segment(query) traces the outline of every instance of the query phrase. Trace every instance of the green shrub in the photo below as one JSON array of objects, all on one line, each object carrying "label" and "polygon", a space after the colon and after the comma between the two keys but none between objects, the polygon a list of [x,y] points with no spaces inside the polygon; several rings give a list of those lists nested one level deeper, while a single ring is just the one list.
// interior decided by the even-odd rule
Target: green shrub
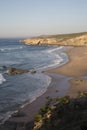
[{"label": "green shrub", "polygon": [[43,116],[45,116],[43,115],[49,111],[49,108],[47,104],[46,104],[43,106],[42,107],[39,111],[39,115],[40,114]]},{"label": "green shrub", "polygon": [[77,97],[84,97],[85,96],[84,92],[80,92],[79,90]]},{"label": "green shrub", "polygon": [[41,120],[42,119],[42,115],[38,114],[34,116],[36,117],[33,119],[37,122]]}]

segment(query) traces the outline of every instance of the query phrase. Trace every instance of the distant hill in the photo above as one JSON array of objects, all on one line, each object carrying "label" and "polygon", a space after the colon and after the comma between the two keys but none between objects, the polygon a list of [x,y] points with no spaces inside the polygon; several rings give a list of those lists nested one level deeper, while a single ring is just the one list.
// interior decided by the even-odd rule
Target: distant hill
[{"label": "distant hill", "polygon": [[51,45],[66,46],[87,46],[87,32],[80,32],[82,33],[78,33],[66,34],[52,35],[45,35],[36,37],[28,38],[30,39],[21,40],[19,41],[28,45]]}]

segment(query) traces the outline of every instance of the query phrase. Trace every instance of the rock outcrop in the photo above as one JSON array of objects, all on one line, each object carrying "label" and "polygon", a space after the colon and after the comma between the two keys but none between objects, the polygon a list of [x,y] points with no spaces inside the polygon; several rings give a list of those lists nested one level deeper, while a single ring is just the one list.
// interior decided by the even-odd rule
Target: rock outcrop
[{"label": "rock outcrop", "polygon": [[[6,71],[4,72],[7,74],[12,75],[21,74],[29,72],[29,70],[16,68],[4,66],[0,66],[0,70]],[[35,71],[33,69],[31,73],[35,73]]]},{"label": "rock outcrop", "polygon": [[2,70],[7,69],[7,67],[5,66],[0,66],[1,71]]},{"label": "rock outcrop", "polygon": [[12,75],[21,74],[29,72],[29,70],[20,69],[14,68],[8,68],[7,73],[8,74]]},{"label": "rock outcrop", "polygon": [[21,40],[19,41],[28,45],[51,45],[66,46],[87,46],[87,33],[85,32],[86,33],[81,33],[69,34],[57,35],[47,36],[43,36],[35,37],[23,40]]},{"label": "rock outcrop", "polygon": [[4,66],[0,66],[0,70],[4,71],[5,74],[12,75],[22,74],[25,73],[30,72],[30,74],[35,74],[36,72],[36,70],[32,69],[33,70],[24,69],[11,67]]}]

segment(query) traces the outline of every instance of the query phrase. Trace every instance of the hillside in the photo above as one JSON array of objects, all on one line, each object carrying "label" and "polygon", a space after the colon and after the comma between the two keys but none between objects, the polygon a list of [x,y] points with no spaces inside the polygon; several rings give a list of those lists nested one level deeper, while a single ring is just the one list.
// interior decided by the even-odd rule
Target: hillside
[{"label": "hillside", "polygon": [[42,107],[37,115],[36,114],[34,126],[34,130],[87,130],[87,94],[79,93],[79,97],[75,99],[71,99],[67,96],[64,97],[59,99],[58,98],[54,101],[53,99],[49,99],[49,101]]},{"label": "hillside", "polygon": [[[79,92],[77,98],[71,98],[68,96],[63,97],[61,98],[57,97],[52,99],[53,98],[47,97],[47,101],[45,105],[41,107],[41,108],[35,116],[34,120],[33,120],[30,122],[23,122],[19,120],[19,122],[9,121],[8,120],[3,124],[0,126],[0,130],[87,130],[87,92]],[[17,113],[13,114],[14,118],[18,118],[18,119],[23,116],[24,116],[24,113],[21,113],[20,111]]]},{"label": "hillside", "polygon": [[19,41],[28,45],[51,45],[66,46],[87,46],[87,32],[83,32],[85,33],[79,33],[67,34],[55,35],[51,35],[43,36],[35,37],[23,40],[21,40]]}]

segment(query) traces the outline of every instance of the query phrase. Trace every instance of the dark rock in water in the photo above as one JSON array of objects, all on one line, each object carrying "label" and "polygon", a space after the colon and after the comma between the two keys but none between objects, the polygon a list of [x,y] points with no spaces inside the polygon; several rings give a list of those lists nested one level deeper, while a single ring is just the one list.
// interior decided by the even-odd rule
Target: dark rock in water
[{"label": "dark rock in water", "polygon": [[32,69],[31,74],[35,74],[36,72],[36,70],[33,70]]},{"label": "dark rock in water", "polygon": [[29,72],[29,70],[23,69],[19,69],[10,67],[4,66],[0,66],[0,70],[4,71],[8,74],[12,75],[21,74]]},{"label": "dark rock in water", "polygon": [[7,69],[7,67],[5,66],[0,66],[0,69]]},{"label": "dark rock in water", "polygon": [[29,70],[26,70],[14,68],[8,68],[7,73],[11,75],[21,74],[29,72]]}]

